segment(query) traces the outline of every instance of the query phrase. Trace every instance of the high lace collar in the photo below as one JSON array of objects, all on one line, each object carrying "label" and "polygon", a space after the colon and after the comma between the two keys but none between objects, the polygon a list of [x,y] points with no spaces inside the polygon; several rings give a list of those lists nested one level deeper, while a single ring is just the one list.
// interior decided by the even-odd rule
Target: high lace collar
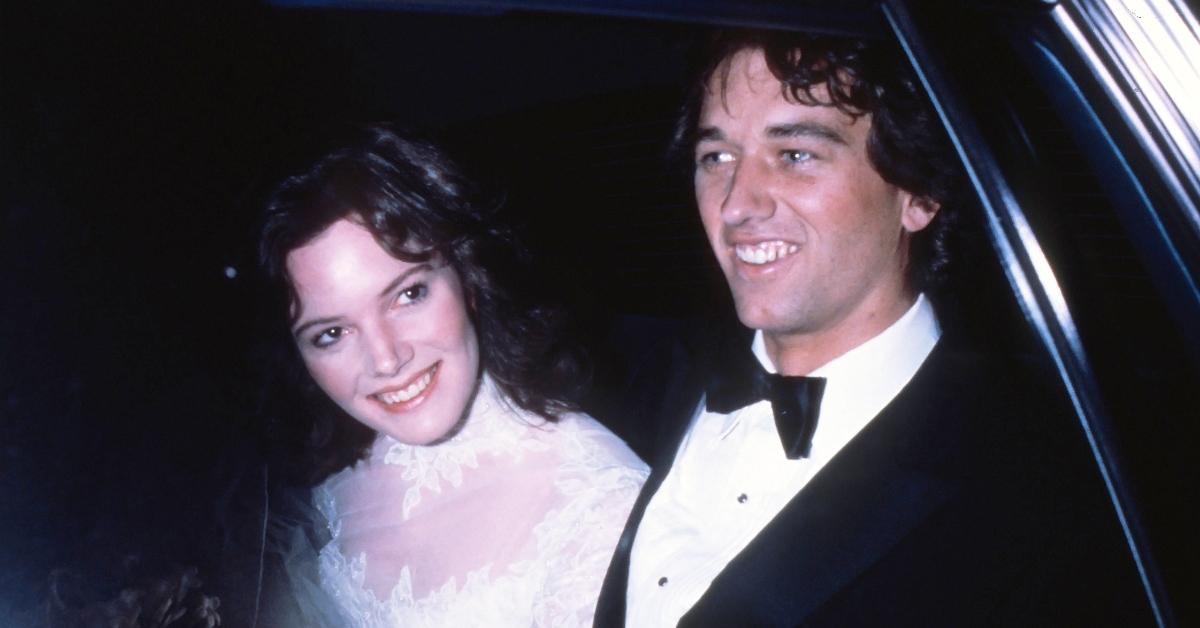
[{"label": "high lace collar", "polygon": [[535,434],[545,430],[546,420],[536,415],[519,410],[485,373],[482,378],[468,416],[460,430],[448,440],[432,445],[409,445],[383,434],[377,437],[368,459],[368,466],[385,465],[400,467],[401,479],[408,483],[403,502],[403,518],[408,519],[426,491],[440,493],[462,486],[463,468],[478,469],[480,455],[502,456],[519,463],[526,453],[545,451],[549,445]]}]

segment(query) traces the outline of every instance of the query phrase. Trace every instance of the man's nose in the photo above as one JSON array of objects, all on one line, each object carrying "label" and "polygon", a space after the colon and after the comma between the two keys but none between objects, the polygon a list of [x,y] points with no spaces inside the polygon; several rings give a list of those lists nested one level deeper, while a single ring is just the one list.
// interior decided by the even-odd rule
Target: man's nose
[{"label": "man's nose", "polygon": [[401,369],[413,356],[413,349],[411,344],[397,331],[384,326],[367,334],[367,367],[372,375],[380,377],[388,377],[396,375]]},{"label": "man's nose", "polygon": [[726,193],[722,209],[722,218],[727,225],[738,225],[750,220],[768,218],[773,214],[774,206],[767,188],[769,181],[768,173],[764,172],[765,167],[752,160],[746,160],[739,163],[728,181]]}]

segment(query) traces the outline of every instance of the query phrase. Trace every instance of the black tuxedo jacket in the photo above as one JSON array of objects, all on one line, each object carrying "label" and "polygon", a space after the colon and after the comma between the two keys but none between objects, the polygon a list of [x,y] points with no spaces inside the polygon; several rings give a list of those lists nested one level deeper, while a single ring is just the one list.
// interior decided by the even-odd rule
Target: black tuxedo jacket
[{"label": "black tuxedo jacket", "polygon": [[[1021,383],[1017,373],[979,355],[954,349],[955,342],[943,338],[909,383],[877,417],[845,447],[719,575],[679,625],[684,626],[1109,626],[1148,625],[1150,618],[1131,562],[1076,423]],[[634,396],[664,422],[650,476],[636,504],[613,559],[597,606],[596,627],[623,626],[630,552],[639,521],[670,468],[679,443],[701,399],[705,376],[688,352],[677,346],[650,370],[665,369],[647,380],[663,392],[657,395],[645,390]]]}]

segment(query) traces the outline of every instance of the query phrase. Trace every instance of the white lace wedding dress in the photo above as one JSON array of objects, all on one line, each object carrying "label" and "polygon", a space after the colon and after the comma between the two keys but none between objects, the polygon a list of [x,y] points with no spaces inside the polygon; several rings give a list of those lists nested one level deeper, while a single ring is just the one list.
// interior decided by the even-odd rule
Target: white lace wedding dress
[{"label": "white lace wedding dress", "polygon": [[646,474],[646,467],[617,437],[586,415],[567,415],[555,424],[515,410],[486,376],[464,428],[449,441],[430,447],[404,445],[388,437],[377,438],[368,459],[327,479],[313,497],[328,523],[333,540],[319,552],[321,586],[332,595],[349,625],[364,627],[552,627],[590,626],[601,582],[627,516]]}]

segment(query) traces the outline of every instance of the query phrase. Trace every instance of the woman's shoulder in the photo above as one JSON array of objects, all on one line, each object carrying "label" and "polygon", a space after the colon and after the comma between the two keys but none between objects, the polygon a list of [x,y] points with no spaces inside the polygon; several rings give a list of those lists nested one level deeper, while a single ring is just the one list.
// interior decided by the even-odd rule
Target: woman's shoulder
[{"label": "woman's shoulder", "polygon": [[597,467],[618,467],[630,470],[645,476],[648,472],[648,467],[622,439],[590,415],[582,412],[572,412],[560,415],[553,429],[564,438],[574,443],[574,447],[567,449],[582,454],[583,461]]}]

